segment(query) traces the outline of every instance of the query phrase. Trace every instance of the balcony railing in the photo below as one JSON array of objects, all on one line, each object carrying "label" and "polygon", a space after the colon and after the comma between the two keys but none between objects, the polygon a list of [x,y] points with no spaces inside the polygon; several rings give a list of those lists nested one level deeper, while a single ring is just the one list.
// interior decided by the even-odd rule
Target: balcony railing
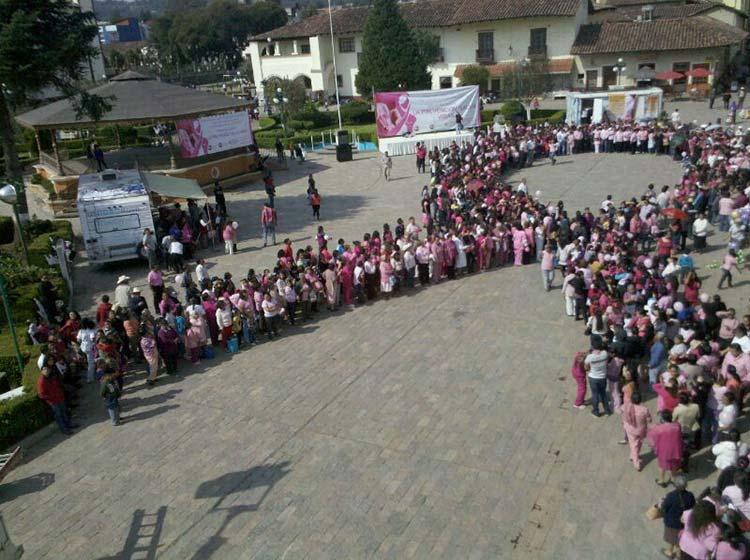
[{"label": "balcony railing", "polygon": [[494,53],[494,49],[476,49],[476,62],[482,64],[493,64],[495,61]]},{"label": "balcony railing", "polygon": [[547,44],[544,45],[535,45],[537,46],[530,45],[528,48],[528,58],[547,58]]}]

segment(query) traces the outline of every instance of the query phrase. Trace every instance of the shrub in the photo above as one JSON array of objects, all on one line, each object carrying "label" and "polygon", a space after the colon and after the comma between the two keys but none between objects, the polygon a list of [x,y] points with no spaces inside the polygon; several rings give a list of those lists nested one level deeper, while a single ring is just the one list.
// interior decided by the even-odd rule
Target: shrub
[{"label": "shrub", "polygon": [[480,114],[481,116],[481,122],[484,123],[489,123],[493,122],[494,116],[496,112],[495,110],[482,110]]},{"label": "shrub", "polygon": [[26,395],[0,402],[0,448],[5,449],[48,424],[53,420],[50,408],[37,397],[35,390],[28,392]]},{"label": "shrub", "polygon": [[357,101],[341,106],[341,112],[342,120],[347,124],[369,124],[375,122],[375,115],[370,109],[370,104],[368,103]]},{"label": "shrub", "polygon": [[560,111],[556,109],[532,109],[530,113],[532,119],[537,119],[548,118],[554,115]]},{"label": "shrub", "polygon": [[[529,124],[545,124],[543,123],[554,124],[564,122],[566,115],[566,110],[558,110],[552,112],[545,117],[537,118],[532,118],[529,122]],[[533,116],[533,110],[532,113]]]},{"label": "shrub", "polygon": [[487,86],[490,76],[489,70],[484,66],[477,64],[467,66],[463,69],[463,73],[461,79],[461,86],[474,85],[479,85],[481,90],[485,90]]},{"label": "shrub", "polygon": [[518,115],[526,118],[526,111],[522,103],[516,100],[512,100],[504,103],[499,112],[509,121],[513,116]]},{"label": "shrub", "polygon": [[32,219],[24,226],[24,230],[27,237],[36,237],[42,234],[48,233],[52,231],[54,227],[51,220],[46,220]]},{"label": "shrub", "polygon": [[294,130],[307,130],[312,129],[316,127],[313,121],[307,120],[299,120],[294,119],[287,121],[287,127],[288,127]]},{"label": "shrub", "polygon": [[[69,221],[57,220],[53,222],[49,220],[44,220],[40,222],[48,222],[50,229],[42,232],[35,236],[30,236],[30,240],[27,246],[29,257],[29,264],[40,267],[47,268],[46,256],[50,254],[51,250],[51,245],[50,238],[59,237],[67,240],[72,241],[73,237],[72,226]],[[32,229],[33,220],[28,227]],[[46,229],[46,223],[43,228]]]},{"label": "shrub", "polygon": [[[15,388],[21,386],[23,383],[23,370],[19,370],[17,358],[16,358],[15,354],[8,355],[0,354],[0,372],[5,372],[11,388]],[[22,351],[22,357],[24,362],[24,366],[29,363],[30,357],[30,353]],[[20,337],[23,333],[16,333]]]},{"label": "shrub", "polygon": [[292,120],[304,121],[311,124],[307,126],[295,127],[296,128],[304,128],[306,129],[321,128],[333,125],[334,121],[332,114],[319,111],[316,109],[307,107],[306,110],[292,115]]},{"label": "shrub", "polygon": [[14,222],[12,217],[6,216],[0,216],[0,244],[8,244],[14,242],[15,232],[15,227]]}]

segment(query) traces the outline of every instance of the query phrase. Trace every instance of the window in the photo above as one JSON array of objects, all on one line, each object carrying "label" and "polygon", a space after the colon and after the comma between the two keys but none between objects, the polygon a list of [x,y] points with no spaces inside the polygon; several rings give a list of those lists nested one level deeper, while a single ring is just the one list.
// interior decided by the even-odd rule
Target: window
[{"label": "window", "polygon": [[[675,62],[672,66],[672,70],[683,74],[690,70],[690,62]],[[677,79],[672,82],[676,85],[679,84],[685,84],[688,78],[684,77],[683,78]]]},{"label": "window", "polygon": [[362,64],[361,63],[362,52],[358,52],[356,53],[357,61],[357,65],[358,67]]},{"label": "window", "polygon": [[300,53],[303,54],[310,54],[310,44],[308,43],[302,43],[300,46]]},{"label": "window", "polygon": [[337,87],[339,88],[343,88],[343,76],[340,74],[339,73],[336,77]]},{"label": "window", "polygon": [[488,55],[493,53],[494,49],[494,32],[478,32],[478,50],[480,54]]},{"label": "window", "polygon": [[530,30],[530,34],[529,55],[545,55],[547,47],[546,40],[546,28],[536,28]]},{"label": "window", "polygon": [[340,37],[339,40],[339,53],[351,53],[355,52],[355,41],[353,37]]},{"label": "window", "polygon": [[442,76],[444,77],[440,77],[439,85],[440,83],[440,89],[450,89],[452,86],[452,77],[450,76]]}]

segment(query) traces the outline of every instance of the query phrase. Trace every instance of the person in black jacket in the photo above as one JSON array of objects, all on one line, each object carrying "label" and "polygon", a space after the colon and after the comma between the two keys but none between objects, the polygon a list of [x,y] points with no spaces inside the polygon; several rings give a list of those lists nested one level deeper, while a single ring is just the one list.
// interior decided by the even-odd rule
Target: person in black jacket
[{"label": "person in black jacket", "polygon": [[678,558],[680,554],[679,543],[679,535],[683,527],[681,520],[683,512],[693,508],[695,504],[695,496],[687,490],[687,480],[684,475],[677,475],[673,477],[672,483],[676,489],[666,494],[662,501],[660,508],[662,513],[664,525],[664,541],[668,544],[667,548],[663,551],[666,556]]}]

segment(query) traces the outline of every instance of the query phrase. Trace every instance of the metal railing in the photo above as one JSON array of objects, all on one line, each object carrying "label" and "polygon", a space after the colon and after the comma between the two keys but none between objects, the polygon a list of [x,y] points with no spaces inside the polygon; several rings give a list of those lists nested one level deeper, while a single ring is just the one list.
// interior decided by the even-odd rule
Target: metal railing
[{"label": "metal railing", "polygon": [[491,64],[495,62],[494,49],[476,49],[476,62],[482,64]]}]

